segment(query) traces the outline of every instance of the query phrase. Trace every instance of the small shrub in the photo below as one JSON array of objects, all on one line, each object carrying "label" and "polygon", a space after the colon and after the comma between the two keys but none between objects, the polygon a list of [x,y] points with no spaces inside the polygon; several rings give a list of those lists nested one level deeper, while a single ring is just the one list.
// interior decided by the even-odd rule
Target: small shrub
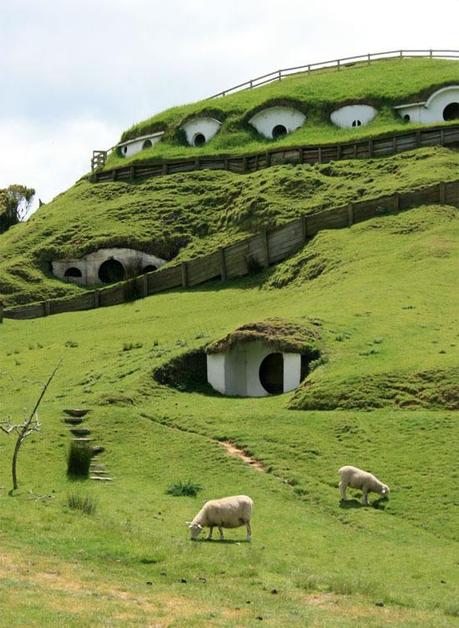
[{"label": "small shrub", "polygon": [[94,515],[96,510],[96,503],[95,499],[89,496],[84,496],[74,493],[70,493],[67,498],[67,504],[70,509],[74,510],[78,510],[85,514],[90,515]]},{"label": "small shrub", "polygon": [[75,348],[79,346],[79,343],[71,340],[69,340],[65,342],[65,347],[71,348]]},{"label": "small shrub", "polygon": [[125,352],[133,350],[142,348],[143,347],[143,343],[139,342],[137,343],[123,343],[123,346],[122,351]]},{"label": "small shrub", "polygon": [[309,367],[310,371],[312,371],[319,367],[319,366],[327,364],[329,360],[327,356],[323,355],[322,355],[321,356],[314,360],[313,360],[309,363]]},{"label": "small shrub", "polygon": [[92,448],[87,442],[71,442],[67,463],[67,474],[69,477],[80,478],[87,478],[89,474],[89,469],[92,457]]},{"label": "small shrub", "polygon": [[173,496],[190,496],[195,497],[202,488],[200,485],[189,480],[184,482],[180,481],[173,484],[167,489],[166,493]]}]

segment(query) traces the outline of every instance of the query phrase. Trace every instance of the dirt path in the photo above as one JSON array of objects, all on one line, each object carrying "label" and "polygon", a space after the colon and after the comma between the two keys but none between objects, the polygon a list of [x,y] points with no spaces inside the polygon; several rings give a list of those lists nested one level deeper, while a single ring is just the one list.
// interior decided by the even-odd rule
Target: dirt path
[{"label": "dirt path", "polygon": [[266,468],[264,464],[260,461],[252,457],[246,452],[242,449],[238,447],[230,441],[218,441],[221,446],[226,450],[227,454],[231,456],[239,459],[253,468],[260,472],[266,472]]}]

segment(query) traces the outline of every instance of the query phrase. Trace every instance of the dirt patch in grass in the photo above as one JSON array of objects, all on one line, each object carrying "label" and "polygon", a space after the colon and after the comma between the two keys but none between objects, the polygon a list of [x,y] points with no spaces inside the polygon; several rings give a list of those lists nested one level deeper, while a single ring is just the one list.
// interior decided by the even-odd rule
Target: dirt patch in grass
[{"label": "dirt patch in grass", "polygon": [[220,444],[230,456],[240,459],[242,461],[258,471],[263,472],[267,471],[264,465],[261,461],[251,457],[249,453],[238,447],[230,441],[220,441]]}]

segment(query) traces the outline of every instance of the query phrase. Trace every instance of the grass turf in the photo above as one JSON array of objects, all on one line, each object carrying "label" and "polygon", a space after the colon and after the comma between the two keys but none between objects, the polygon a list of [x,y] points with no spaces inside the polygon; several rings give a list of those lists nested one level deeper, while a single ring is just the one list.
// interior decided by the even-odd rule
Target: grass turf
[{"label": "grass turf", "polygon": [[[19,465],[21,492],[14,499],[6,495],[12,439],[0,435],[2,545],[0,570],[3,619],[10,625],[145,622],[146,618],[183,625],[254,625],[261,617],[274,625],[353,625],[448,626],[457,625],[457,530],[454,523],[456,413],[444,408],[399,409],[389,402],[379,410],[289,410],[294,394],[261,399],[232,399],[201,392],[182,392],[154,383],[151,371],[171,358],[220,337],[244,323],[278,316],[295,321],[319,319],[329,359],[311,375],[321,391],[351,382],[354,374],[394,373],[401,383],[421,366],[433,370],[457,367],[457,211],[447,207],[427,207],[373,220],[339,232],[324,232],[310,245],[324,258],[333,254],[334,266],[311,278],[297,257],[263,274],[223,286],[215,283],[198,289],[163,294],[123,306],[24,322],[6,320],[0,329],[0,414],[18,417],[32,405],[40,384],[61,355],[65,361],[40,412],[44,431],[26,442]],[[241,542],[241,531],[227,532],[228,543],[189,543],[185,525],[206,498],[245,492],[255,499],[253,544]],[[111,486],[69,482],[65,473],[69,434],[62,421],[63,407],[91,406],[88,422],[96,442],[107,447],[104,461],[115,480]],[[346,462],[368,467],[392,487],[391,500],[366,509],[353,500],[343,508],[338,503],[337,468]],[[264,463],[266,474],[226,455],[221,439],[229,439]],[[76,488],[98,502],[95,515],[89,516],[67,509],[67,496]],[[167,488],[178,481],[191,481],[203,486],[198,498],[167,496]]]}]

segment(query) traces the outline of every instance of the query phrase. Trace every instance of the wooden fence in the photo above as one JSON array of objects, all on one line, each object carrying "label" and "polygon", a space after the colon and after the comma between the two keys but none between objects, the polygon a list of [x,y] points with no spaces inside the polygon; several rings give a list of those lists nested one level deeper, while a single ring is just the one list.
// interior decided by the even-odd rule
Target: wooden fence
[{"label": "wooden fence", "polygon": [[211,156],[175,159],[171,160],[150,160],[137,164],[102,171],[96,170],[91,175],[91,182],[121,181],[132,182],[140,179],[171,174],[194,171],[203,169],[222,170],[243,174],[254,172],[267,167],[288,164],[311,164],[345,159],[378,157],[432,145],[459,145],[459,124],[408,130],[393,134],[323,146],[301,146],[280,148],[239,156]]},{"label": "wooden fence", "polygon": [[280,262],[302,247],[307,241],[321,230],[343,228],[377,216],[410,208],[423,204],[441,203],[459,207],[459,180],[446,183],[442,182],[417,190],[384,196],[374,199],[365,200],[303,216],[275,229],[261,232],[234,244],[186,262],[171,264],[160,269],[111,286],[86,292],[75,296],[50,300],[21,306],[12,307],[4,311],[4,317],[16,319],[27,319],[67,312],[84,310],[120,304],[170,289],[192,287],[214,279],[224,281],[249,274],[256,267],[265,267]]},{"label": "wooden fence", "polygon": [[429,50],[398,50],[366,54],[348,57],[287,68],[280,69],[254,78],[232,87],[212,95],[209,99],[221,97],[236,92],[254,88],[298,74],[310,73],[314,71],[330,68],[334,68],[339,71],[344,67],[358,63],[365,63],[370,64],[375,61],[379,61],[383,59],[398,58],[407,58],[420,57],[450,59],[455,59],[459,58],[459,51],[455,50]]}]

